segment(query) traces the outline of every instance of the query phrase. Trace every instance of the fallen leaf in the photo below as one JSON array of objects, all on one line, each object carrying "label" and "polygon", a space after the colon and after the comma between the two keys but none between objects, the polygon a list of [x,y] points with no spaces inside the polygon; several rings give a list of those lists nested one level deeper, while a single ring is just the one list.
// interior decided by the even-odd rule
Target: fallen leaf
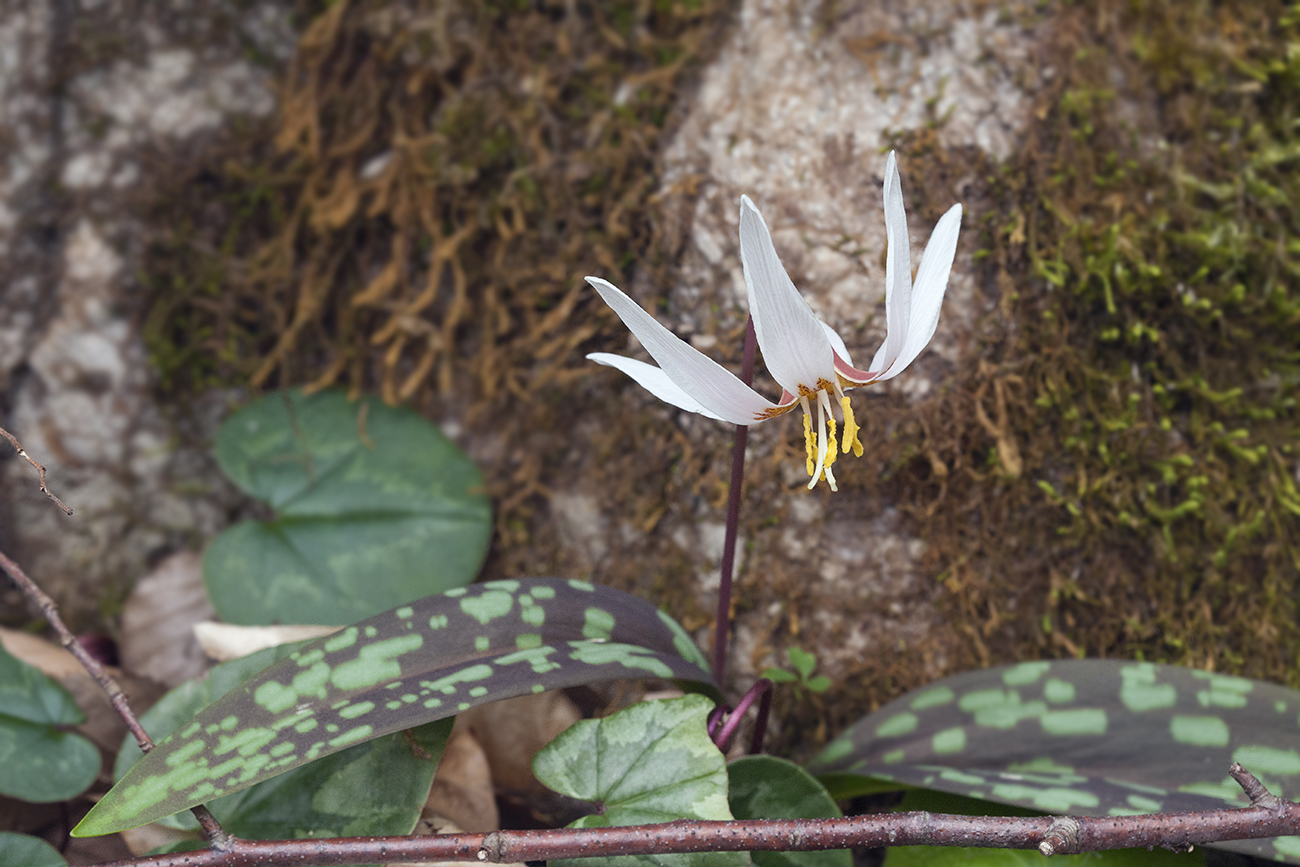
[{"label": "fallen leaf", "polygon": [[344,627],[315,625],[245,626],[208,621],[193,624],[192,631],[203,653],[216,662],[223,662],[242,657],[260,650],[288,643],[322,637],[333,633]]},{"label": "fallen leaf", "polygon": [[214,613],[202,581],[201,559],[198,554],[186,551],[168,557],[135,585],[123,608],[120,650],[123,668],[171,688],[206,671],[209,665],[191,629],[194,624],[212,618]]}]

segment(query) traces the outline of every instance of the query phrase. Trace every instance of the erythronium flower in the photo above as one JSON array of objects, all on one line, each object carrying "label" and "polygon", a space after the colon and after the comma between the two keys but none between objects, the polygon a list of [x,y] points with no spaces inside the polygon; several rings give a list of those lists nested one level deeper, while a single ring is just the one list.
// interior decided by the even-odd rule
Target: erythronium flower
[{"label": "erythronium flower", "polygon": [[[798,292],[780,262],[762,216],[749,198],[742,195],[740,213],[741,258],[756,336],[769,372],[784,391],[778,404],[768,401],[730,372],[680,339],[613,285],[594,276],[586,279],[644,345],[658,366],[607,353],[591,353],[586,358],[622,370],[657,397],[680,408],[739,425],[757,424],[799,407],[803,410],[810,490],[823,476],[833,491],[838,489],[831,469],[841,449],[861,457],[863,450],[846,389],[892,378],[904,370],[929,342],[935,331],[954,256],[961,218],[961,204],[955,205],[938,221],[913,283],[908,230],[894,152],[885,164],[884,201],[887,237],[886,280],[886,338],[867,370],[856,369],[842,339],[816,316]],[[843,424],[842,446],[838,441],[832,399],[838,403]],[[813,405],[818,416],[815,431],[812,424]]]}]

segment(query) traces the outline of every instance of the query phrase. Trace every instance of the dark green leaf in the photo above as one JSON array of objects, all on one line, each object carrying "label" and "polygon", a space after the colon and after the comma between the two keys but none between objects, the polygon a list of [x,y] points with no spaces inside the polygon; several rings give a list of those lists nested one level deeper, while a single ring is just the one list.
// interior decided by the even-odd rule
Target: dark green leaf
[{"label": "dark green leaf", "polygon": [[0,643],[0,714],[13,719],[45,725],[78,725],[85,722],[85,717],[68,691],[35,668],[14,657]]},{"label": "dark green leaf", "polygon": [[101,761],[98,749],[87,739],[73,732],[60,731],[61,727],[79,724],[86,719],[64,688],[33,667],[15,658],[0,645],[0,769],[0,794],[33,802],[55,802],[74,797],[89,787],[98,773]]},{"label": "dark green leaf", "polygon": [[[216,800],[208,805],[229,833],[254,839],[410,833],[424,804],[453,719],[449,718],[363,743]],[[268,649],[215,667],[205,678],[185,683],[169,692],[141,718],[141,722],[156,739],[166,737],[214,701],[278,660],[292,655],[303,643]],[[125,738],[114,769],[115,779],[121,779],[142,756],[133,738]],[[160,820],[169,827],[198,831],[197,823],[190,813],[180,813]]]},{"label": "dark green leaf", "polygon": [[[870,778],[943,791],[1055,813],[1102,816],[1246,806],[1247,798],[1226,773],[1232,761],[1239,761],[1279,795],[1293,800],[1300,795],[1300,742],[1296,741],[1300,693],[1271,684],[1170,666],[1112,660],[1069,660],[1029,663],[956,675],[899,699],[863,719],[825,749],[811,767],[839,798]],[[1225,842],[1214,846],[1300,864],[1300,837]]]},{"label": "dark green leaf", "polygon": [[[727,766],[730,785],[728,800],[735,819],[771,819],[838,818],[843,815],[822,784],[797,765],[787,760],[769,756],[743,756]],[[760,867],[853,867],[851,854],[847,849],[803,852],[751,852],[753,862]]]},{"label": "dark green leaf", "polygon": [[239,790],[306,763],[376,737],[446,717],[473,706],[526,693],[620,677],[680,678],[712,685],[706,660],[678,624],[645,600],[578,580],[531,579],[495,582],[458,589],[401,606],[301,648],[221,698],[138,762],[73,831],[80,836],[103,834],[139,825]]},{"label": "dark green leaf", "polygon": [[[1205,854],[1200,848],[1190,853],[1176,853],[1161,849],[1129,849],[1047,857],[1034,850],[1022,850],[915,846],[890,848],[886,852],[885,867],[1056,867],[1060,865],[1067,867],[1199,867],[1205,863]],[[990,803],[930,790],[911,790],[895,811],[920,811],[964,815],[1038,815],[1032,811],[996,806]]]},{"label": "dark green leaf", "polygon": [[[714,704],[700,695],[674,699],[644,702],[602,719],[579,721],[536,755],[533,766],[538,779],[553,790],[577,799],[599,803],[601,814],[582,817],[569,826],[580,828],[620,826],[665,822],[681,819],[723,820],[733,818],[727,803],[728,778],[724,759],[707,734],[707,717]],[[746,853],[714,853],[616,857],[600,859],[601,867],[742,867],[749,861]],[[558,865],[592,865],[591,858],[554,862]]]},{"label": "dark green leaf", "polygon": [[33,836],[9,832],[0,832],[0,867],[66,867],[67,863],[57,850],[44,840]]},{"label": "dark green leaf", "polygon": [[426,594],[469,584],[481,567],[490,533],[491,515],[480,472],[444,435],[417,414],[369,398],[354,402],[332,390],[305,397],[298,391],[262,397],[228,419],[218,432],[216,452],[223,471],[243,490],[274,508],[275,521],[239,523],[212,542],[204,556],[204,577],[214,605],[224,620],[243,624],[352,622]]}]

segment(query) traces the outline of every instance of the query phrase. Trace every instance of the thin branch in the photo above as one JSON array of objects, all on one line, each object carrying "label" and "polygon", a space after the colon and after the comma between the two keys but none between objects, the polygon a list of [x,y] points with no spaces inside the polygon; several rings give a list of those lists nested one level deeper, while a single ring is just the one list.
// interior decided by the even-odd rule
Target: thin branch
[{"label": "thin branch", "polygon": [[[77,659],[108,697],[111,705],[133,736],[142,752],[147,754],[155,745],[131,710],[125,693],[99,662],[91,655],[66,626],[59,615],[56,603],[11,559],[0,550],[0,567],[11,577],[21,590],[37,607],[43,617],[55,630],[59,637],[61,645]],[[223,851],[230,838],[213,815],[203,805],[191,809],[215,851]],[[39,473],[40,490],[68,515],[74,512],[46,487],[46,468],[28,454],[17,439],[5,429],[0,428],[0,434],[12,444],[18,455],[28,461]]]},{"label": "thin branch", "polygon": [[[143,754],[154,749],[154,743],[131,710],[127,697],[119,685],[77,639],[62,621],[55,602],[11,559],[0,550],[0,567],[11,577],[21,590],[37,607],[44,618],[56,631],[61,645],[77,659],[108,697],[111,705],[133,736]],[[191,810],[213,846],[219,852],[230,838],[216,819],[206,808],[201,805]]]},{"label": "thin branch", "polygon": [[7,439],[15,449],[18,456],[23,458],[37,470],[39,475],[39,489],[62,510],[69,516],[73,515],[73,509],[69,507],[50,491],[46,485],[46,468],[27,453],[18,440],[10,432],[0,427],[0,435]]},{"label": "thin branch", "polygon": [[728,851],[799,851],[911,845],[965,846],[1016,849],[1038,849],[1045,854],[1068,854],[1109,849],[1159,846],[1182,851],[1197,843],[1291,835],[1300,830],[1300,805],[1276,798],[1238,764],[1230,773],[1252,792],[1252,807],[1154,815],[1092,818],[1032,817],[1025,818],[958,816],[922,812],[863,816],[839,819],[760,821],[683,821],[641,826],[400,837],[365,837],[279,841],[231,840],[227,851],[196,851],[113,862],[99,867],[251,867],[276,864],[321,865],[455,861],[502,863],[586,857]]}]

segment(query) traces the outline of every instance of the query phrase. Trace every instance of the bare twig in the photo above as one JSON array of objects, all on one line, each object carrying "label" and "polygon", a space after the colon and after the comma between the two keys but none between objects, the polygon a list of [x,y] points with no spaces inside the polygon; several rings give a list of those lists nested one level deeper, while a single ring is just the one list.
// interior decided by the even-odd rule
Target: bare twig
[{"label": "bare twig", "polygon": [[[38,608],[44,618],[55,630],[59,636],[60,644],[73,655],[108,696],[111,706],[126,725],[143,753],[148,753],[155,745],[131,710],[125,693],[99,662],[91,655],[66,626],[59,615],[56,603],[8,556],[0,551],[0,567],[11,577],[21,590]],[[213,815],[200,804],[192,810],[214,851],[222,851],[230,838]],[[40,490],[68,515],[74,512],[48,489],[45,482],[46,468],[28,454],[17,439],[5,429],[0,428],[0,434],[12,444],[18,455],[28,461],[39,472]]]},{"label": "bare twig", "polygon": [[[76,658],[106,694],[114,710],[124,722],[144,754],[154,749],[154,743],[132,712],[126,695],[119,685],[77,639],[62,621],[55,602],[6,554],[0,551],[0,567],[11,577],[21,590],[38,608],[44,618],[55,630],[62,646]],[[230,838],[212,814],[201,805],[192,809],[214,850],[221,851]]]},{"label": "bare twig", "polygon": [[61,509],[69,516],[73,515],[73,509],[69,507],[50,491],[46,485],[46,468],[27,453],[18,440],[5,429],[0,428],[0,435],[7,439],[15,449],[18,456],[23,458],[39,472],[39,489]]},{"label": "bare twig", "polygon": [[1157,846],[1182,850],[1195,843],[1289,835],[1300,829],[1300,806],[1275,797],[1237,764],[1230,773],[1252,794],[1252,807],[1154,815],[1093,818],[1030,817],[1026,818],[958,816],[922,812],[863,816],[840,819],[761,821],[682,821],[642,826],[421,836],[250,841],[233,838],[225,851],[188,852],[115,862],[100,867],[248,867],[273,864],[320,865],[454,861],[501,863],[567,858],[724,851],[798,851],[910,845],[936,845],[1049,850],[1055,854]]}]

